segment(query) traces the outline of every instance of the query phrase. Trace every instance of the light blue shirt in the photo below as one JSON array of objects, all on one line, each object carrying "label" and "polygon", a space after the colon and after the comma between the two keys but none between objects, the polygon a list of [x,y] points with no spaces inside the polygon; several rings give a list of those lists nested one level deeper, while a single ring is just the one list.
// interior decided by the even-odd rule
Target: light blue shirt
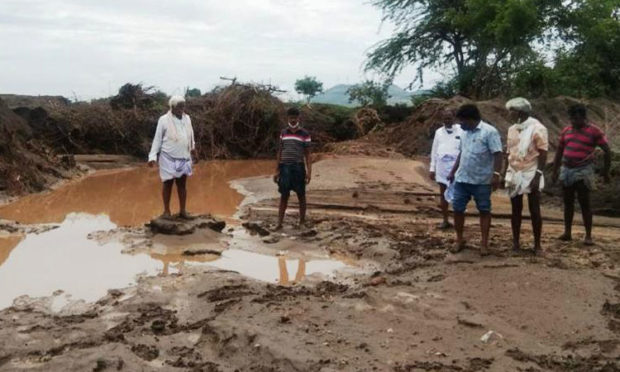
[{"label": "light blue shirt", "polygon": [[471,131],[464,130],[462,136],[460,158],[460,164],[455,176],[455,182],[479,185],[487,185],[491,183],[494,171],[494,154],[498,152],[502,152],[502,145],[500,135],[496,128],[481,120],[477,127]]}]

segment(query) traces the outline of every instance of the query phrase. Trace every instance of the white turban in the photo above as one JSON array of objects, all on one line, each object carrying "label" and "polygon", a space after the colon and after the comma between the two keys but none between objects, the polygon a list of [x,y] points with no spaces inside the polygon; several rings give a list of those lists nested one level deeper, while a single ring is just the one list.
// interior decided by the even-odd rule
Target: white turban
[{"label": "white turban", "polygon": [[170,108],[174,108],[175,107],[180,103],[185,103],[185,98],[181,96],[172,96],[169,101],[169,104]]},{"label": "white turban", "polygon": [[510,100],[506,103],[506,109],[511,110],[513,110],[523,112],[528,114],[531,113],[532,109],[530,102],[527,99],[519,97],[518,98],[514,98]]}]

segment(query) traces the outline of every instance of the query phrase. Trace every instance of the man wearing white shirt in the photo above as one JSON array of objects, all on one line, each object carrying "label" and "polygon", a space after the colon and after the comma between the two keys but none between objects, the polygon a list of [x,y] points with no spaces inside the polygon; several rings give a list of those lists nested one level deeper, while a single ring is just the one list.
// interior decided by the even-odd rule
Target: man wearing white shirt
[{"label": "man wearing white shirt", "polygon": [[156,131],[149,156],[149,167],[159,164],[160,177],[163,183],[162,195],[164,206],[163,218],[171,217],[170,202],[173,185],[176,182],[180,209],[179,217],[184,218],[190,218],[186,208],[187,193],[186,186],[187,177],[192,175],[192,156],[195,151],[195,143],[193,130],[190,117],[184,113],[185,105],[185,98],[178,96],[173,96],[169,102],[170,110],[159,118]]},{"label": "man wearing white shirt", "polygon": [[459,155],[462,130],[459,124],[455,124],[454,110],[445,109],[440,116],[444,125],[435,132],[430,159],[430,177],[439,184],[440,192],[440,204],[443,216],[443,221],[438,227],[442,229],[447,229],[453,227],[449,220],[448,202],[445,198],[445,192],[449,184],[448,177]]}]

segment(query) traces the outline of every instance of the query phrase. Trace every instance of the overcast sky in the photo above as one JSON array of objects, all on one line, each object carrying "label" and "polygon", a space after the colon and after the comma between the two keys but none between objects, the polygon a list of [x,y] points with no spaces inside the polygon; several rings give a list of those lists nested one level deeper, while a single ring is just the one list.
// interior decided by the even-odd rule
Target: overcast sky
[{"label": "overcast sky", "polygon": [[[156,86],[168,94],[179,94],[187,86],[208,90],[221,83],[219,76],[235,76],[242,81],[271,83],[291,91],[295,80],[306,75],[316,76],[327,88],[339,83],[355,83],[367,77],[362,68],[367,51],[376,43],[390,35],[391,24],[381,25],[381,12],[365,0],[102,0],[0,0],[0,93],[37,94],[51,94],[86,99],[112,95],[126,81]],[[396,83],[405,87],[412,79],[411,72],[398,76]]]}]

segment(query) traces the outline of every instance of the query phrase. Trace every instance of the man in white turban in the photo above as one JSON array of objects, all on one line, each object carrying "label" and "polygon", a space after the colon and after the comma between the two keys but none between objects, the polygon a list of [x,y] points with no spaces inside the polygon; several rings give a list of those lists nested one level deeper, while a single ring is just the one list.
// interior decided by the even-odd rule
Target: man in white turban
[{"label": "man in white turban", "polygon": [[430,158],[430,178],[439,184],[440,198],[440,206],[442,211],[443,221],[439,226],[440,229],[448,229],[454,227],[449,221],[449,201],[445,198],[446,190],[451,183],[447,179],[460,153],[461,138],[463,133],[460,124],[456,124],[455,111],[447,108],[441,112],[440,118],[442,126],[436,130],[434,137]]},{"label": "man in white turban", "polygon": [[540,208],[540,197],[544,184],[543,170],[546,164],[548,148],[549,148],[547,128],[537,120],[531,116],[532,108],[530,103],[525,98],[515,98],[508,101],[506,105],[509,119],[514,124],[509,128],[507,136],[507,151],[508,159],[505,177],[505,185],[511,199],[512,209],[512,215],[511,219],[513,236],[513,250],[520,251],[520,235],[523,205],[523,195],[527,194],[534,236],[534,254],[541,254],[542,218]]},{"label": "man in white turban", "polygon": [[190,118],[185,112],[185,99],[180,96],[173,96],[169,102],[170,110],[159,118],[148,161],[150,167],[159,164],[159,171],[163,186],[162,194],[164,207],[163,217],[171,217],[170,202],[173,185],[176,182],[180,209],[179,218],[190,218],[186,208],[187,192],[186,185],[187,177],[192,175],[192,157],[195,153],[195,145],[194,134]]}]

